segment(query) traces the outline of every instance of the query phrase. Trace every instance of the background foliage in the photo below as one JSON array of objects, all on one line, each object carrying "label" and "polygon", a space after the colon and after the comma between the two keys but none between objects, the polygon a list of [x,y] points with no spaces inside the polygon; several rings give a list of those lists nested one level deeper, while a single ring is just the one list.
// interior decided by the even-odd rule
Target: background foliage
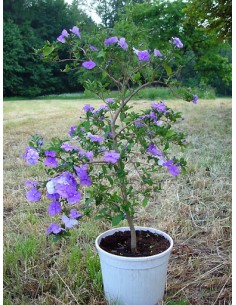
[{"label": "background foliage", "polygon": [[[121,33],[126,36],[130,33],[139,33],[140,37],[147,47],[151,49],[156,48],[161,49],[170,38],[177,36],[185,43],[181,58],[182,69],[177,76],[177,80],[182,82],[185,86],[198,87],[202,90],[214,89],[218,95],[231,95],[231,16],[232,2],[227,0],[220,0],[216,1],[210,0],[204,1],[204,8],[200,0],[192,0],[188,2],[181,0],[170,1],[166,0],[101,0],[97,6],[97,13],[101,18],[104,26],[110,29],[111,33]],[[86,74],[70,72],[65,74],[59,71],[54,64],[43,63],[34,53],[34,49],[41,48],[46,40],[52,41],[56,39],[64,28],[68,29],[77,24],[84,34],[92,36],[98,26],[79,7],[80,1],[76,0],[70,5],[63,0],[4,0],[3,7],[4,17],[3,30],[4,38],[4,97],[18,96],[31,97],[44,95],[83,91],[82,83],[86,78]]]}]

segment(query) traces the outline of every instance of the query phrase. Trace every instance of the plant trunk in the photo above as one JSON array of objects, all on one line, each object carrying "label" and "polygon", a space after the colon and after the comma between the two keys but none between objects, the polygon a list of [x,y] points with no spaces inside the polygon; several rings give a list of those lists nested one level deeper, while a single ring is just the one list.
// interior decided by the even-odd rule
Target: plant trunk
[{"label": "plant trunk", "polygon": [[136,234],[133,222],[133,220],[131,216],[127,214],[126,217],[128,222],[129,228],[130,226],[131,238],[131,251],[132,253],[136,253],[137,249],[137,241]]}]

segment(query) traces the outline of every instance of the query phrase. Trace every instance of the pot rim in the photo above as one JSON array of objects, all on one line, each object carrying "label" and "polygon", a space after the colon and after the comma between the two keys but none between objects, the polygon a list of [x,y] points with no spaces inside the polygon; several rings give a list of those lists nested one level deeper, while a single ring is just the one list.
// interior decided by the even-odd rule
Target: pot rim
[{"label": "pot rim", "polygon": [[146,261],[150,261],[161,257],[164,256],[172,250],[173,246],[173,239],[166,233],[160,230],[151,227],[147,227],[135,226],[135,230],[144,230],[142,231],[152,230],[161,235],[165,237],[170,243],[170,244],[169,248],[162,252],[151,256],[135,257],[121,256],[110,253],[102,249],[99,245],[100,241],[104,234],[110,233],[112,233],[107,235],[114,235],[112,234],[118,231],[127,231],[131,229],[128,227],[120,227],[111,229],[106,231],[102,233],[96,238],[95,243],[97,250],[107,256],[115,258],[118,260],[137,262],[145,260]]}]

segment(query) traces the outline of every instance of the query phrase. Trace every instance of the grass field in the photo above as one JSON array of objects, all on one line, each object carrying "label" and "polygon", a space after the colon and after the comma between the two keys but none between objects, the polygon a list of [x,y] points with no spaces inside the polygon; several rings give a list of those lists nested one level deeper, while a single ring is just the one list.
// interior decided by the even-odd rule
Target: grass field
[{"label": "grass field", "polygon": [[[70,126],[76,124],[79,118],[82,106],[86,103],[97,106],[99,102],[95,100],[90,101],[76,100],[38,100],[24,101],[5,101],[3,106],[4,124],[4,304],[27,305],[36,304],[63,305],[104,305],[101,276],[98,259],[93,242],[100,231],[110,228],[109,224],[87,219],[81,223],[79,229],[74,231],[68,240],[58,243],[53,243],[45,237],[45,229],[51,221],[46,210],[46,203],[28,204],[25,198],[24,180],[42,175],[42,167],[28,167],[21,158],[31,134],[37,133],[43,136],[45,141],[54,136],[66,136]],[[176,100],[168,102],[174,109],[182,111],[185,118],[180,128],[187,129],[189,145],[186,150],[185,155],[188,162],[188,174],[177,179],[168,175],[163,185],[163,191],[157,194],[155,200],[145,209],[140,207],[135,220],[136,224],[154,227],[165,231],[174,238],[174,247],[169,266],[167,287],[163,304],[167,305],[231,305],[231,126],[231,99],[216,99],[214,100],[202,100],[196,105]],[[140,100],[131,102],[138,108],[148,107],[150,101]]]}]

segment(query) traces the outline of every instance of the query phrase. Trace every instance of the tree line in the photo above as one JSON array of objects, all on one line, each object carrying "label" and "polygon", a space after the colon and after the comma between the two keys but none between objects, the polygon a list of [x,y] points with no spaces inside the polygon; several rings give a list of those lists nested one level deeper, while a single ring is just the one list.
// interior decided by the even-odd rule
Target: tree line
[{"label": "tree line", "polygon": [[[165,47],[165,43],[172,37],[178,36],[184,44],[181,60],[182,68],[177,79],[186,86],[199,87],[206,90],[210,87],[215,88],[217,95],[231,95],[231,61],[231,18],[232,2],[227,0],[207,0],[203,3],[199,0],[192,0],[188,2],[181,0],[170,1],[166,0],[101,0],[95,1],[97,12],[102,20],[102,26],[110,29],[111,33],[119,32],[124,35],[135,28],[148,49]],[[42,47],[47,40],[52,41],[56,39],[64,28],[69,29],[77,24],[84,35],[94,35],[98,26],[79,6],[81,1],[75,0],[69,5],[63,0],[4,0],[3,7],[3,74],[4,78],[3,87],[4,97],[18,96],[29,97],[34,97],[43,95],[78,92],[83,91],[82,83],[86,75],[79,72],[70,71],[66,73],[61,72],[57,64],[42,62],[41,58],[35,55],[35,49]]]}]

